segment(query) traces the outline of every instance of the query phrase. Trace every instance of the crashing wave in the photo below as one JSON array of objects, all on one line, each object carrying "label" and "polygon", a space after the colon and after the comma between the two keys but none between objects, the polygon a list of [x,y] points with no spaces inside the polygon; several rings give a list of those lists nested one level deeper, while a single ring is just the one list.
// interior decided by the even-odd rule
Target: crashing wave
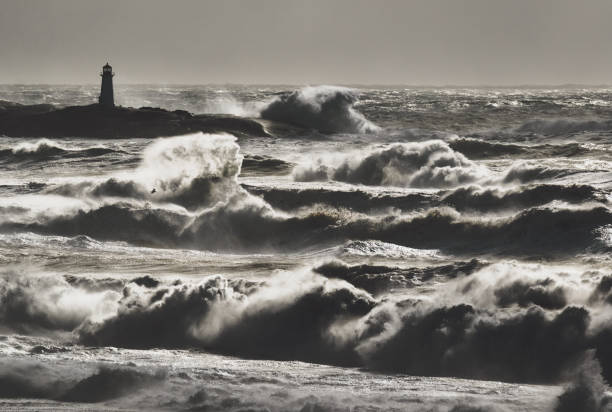
[{"label": "crashing wave", "polygon": [[128,175],[121,175],[109,178],[101,182],[86,181],[77,183],[65,183],[49,189],[47,192],[67,196],[119,197],[146,200],[156,202],[172,202],[190,209],[195,209],[223,201],[240,189],[236,182],[237,177],[241,169],[242,156],[233,136],[197,133],[189,135],[159,139],[145,149],[141,163],[136,170]]},{"label": "crashing wave", "polygon": [[579,204],[585,202],[595,202],[608,203],[604,192],[589,185],[536,184],[509,188],[499,187],[482,187],[478,185],[463,186],[450,190],[443,190],[436,193],[421,192],[402,194],[374,193],[358,189],[353,190],[329,189],[323,187],[305,188],[262,187],[243,185],[250,193],[261,197],[276,209],[295,212],[323,205],[333,208],[344,209],[367,213],[385,212],[389,210],[415,211],[433,207],[450,206],[459,211],[480,211],[487,212],[519,210],[546,205],[554,201],[561,201],[573,204]]},{"label": "crashing wave", "polygon": [[193,207],[218,201],[223,201],[235,191],[240,189],[235,181],[240,171],[242,159],[234,137],[229,135],[206,135],[202,133],[195,134],[164,139],[160,139],[145,149],[142,163],[136,171],[136,180],[155,189],[154,199],[159,198],[177,203],[189,207]]},{"label": "crashing wave", "polygon": [[[595,231],[612,222],[610,212],[606,207],[560,210],[545,208],[527,210],[512,217],[483,219],[461,215],[447,207],[405,215],[366,216],[348,210],[314,206],[289,215],[275,211],[269,203],[249,193],[237,183],[242,158],[234,137],[224,135],[197,134],[158,140],[145,150],[142,163],[137,170],[126,177],[119,176],[93,185],[89,182],[55,187],[56,193],[104,198],[123,197],[126,201],[115,203],[87,204],[53,217],[42,214],[26,219],[7,220],[0,225],[3,231],[30,231],[35,233],[68,236],[86,235],[98,240],[120,240],[134,244],[222,251],[291,251],[314,247],[333,247],[350,240],[363,241],[375,240],[418,249],[438,249],[444,252],[513,255],[537,252],[546,255],[566,255],[582,249],[603,250],[607,247]],[[387,183],[409,185],[445,186],[475,179],[484,171],[440,140],[421,143],[401,144],[370,152],[362,159],[344,159],[332,174],[334,178],[372,184]],[[440,199],[416,197],[412,201],[434,207],[440,202],[461,209],[494,210],[513,200],[520,204],[540,205],[543,199],[577,201],[597,196],[592,190],[578,187],[540,187],[519,195],[510,192],[498,193],[459,189]],[[511,168],[513,178],[532,178],[530,168]],[[170,207],[165,202],[175,203],[189,209]],[[329,201],[343,203],[335,193]],[[382,204],[392,205],[394,200],[381,199]]]},{"label": "crashing wave", "polygon": [[587,412],[606,412],[610,410],[610,405],[612,401],[612,397],[607,391],[607,386],[605,381],[602,376],[602,368],[593,349],[586,351],[578,363],[577,367],[572,368],[572,378],[562,394],[558,396],[555,406],[554,412],[571,412],[580,410]]},{"label": "crashing wave", "polygon": [[24,276],[19,270],[6,270],[0,273],[0,322],[3,326],[22,333],[29,333],[47,330],[56,331],[71,331],[87,319],[101,319],[108,310],[112,311],[115,307],[117,300],[120,296],[118,292],[112,289],[106,289],[90,292],[74,287],[64,278],[55,276],[33,275]]},{"label": "crashing wave", "polygon": [[[365,366],[375,370],[432,376],[453,376],[521,382],[558,382],[575,359],[586,350],[593,349],[607,379],[612,378],[612,358],[606,349],[612,342],[612,326],[604,318],[591,326],[590,312],[598,309],[599,302],[582,301],[598,284],[582,280],[579,287],[585,290],[571,294],[572,280],[549,280],[546,272],[533,274],[531,266],[515,263],[486,266],[477,261],[435,267],[406,269],[371,266],[324,265],[315,270],[328,272],[328,276],[349,276],[354,282],[365,273],[376,273],[382,277],[401,271],[407,276],[413,273],[420,281],[433,282],[438,276],[448,276],[450,284],[430,298],[394,298],[386,295],[379,300],[344,281],[324,278],[310,271],[287,272],[266,278],[266,282],[251,282],[214,276],[191,282],[156,283],[128,282],[119,293],[114,287],[106,292],[108,305],[98,307],[99,314],[69,306],[78,298],[88,303],[101,293],[51,277],[52,290],[48,291],[49,282],[30,282],[27,287],[29,299],[22,301],[21,312],[4,312],[3,324],[28,330],[24,325],[40,325],[39,319],[23,317],[22,313],[41,309],[61,319],[68,314],[80,313],[70,324],[44,323],[47,329],[73,330],[81,344],[141,348],[181,348],[198,347],[226,354],[252,358],[304,361],[352,366]],[[3,300],[16,295],[12,290],[23,286],[23,281],[7,276],[0,293]],[[53,293],[69,298],[54,299]],[[576,272],[576,279],[588,279]]]},{"label": "crashing wave", "polygon": [[445,280],[468,275],[480,269],[487,264],[475,259],[468,262],[457,262],[447,265],[424,267],[416,267],[404,268],[381,265],[374,265],[366,264],[351,266],[339,260],[328,262],[312,269],[313,271],[329,278],[336,278],[344,280],[375,295],[379,295],[394,289],[404,289],[418,286],[435,278],[441,278]]},{"label": "crashing wave", "polygon": [[[356,318],[365,315],[374,305],[373,299],[366,293],[353,288],[342,282],[327,281],[308,273],[267,279],[266,285],[247,290],[243,284],[218,277],[211,277],[195,285],[180,284],[151,289],[133,288],[124,290],[122,305],[116,315],[103,322],[85,323],[78,330],[80,341],[87,344],[120,346],[137,348],[198,346],[217,351],[249,357],[260,357],[272,359],[300,359],[314,361],[338,362],[340,352],[327,342],[324,332],[338,317]],[[277,333],[280,329],[288,333]],[[252,344],[243,345],[247,341]]]},{"label": "crashing wave", "polygon": [[427,212],[408,216],[369,217],[333,210],[317,210],[297,216],[287,216],[276,213],[266,202],[248,195],[238,195],[226,204],[221,203],[194,216],[185,215],[167,210],[149,208],[139,209],[126,205],[116,204],[36,223],[2,223],[0,229],[6,231],[31,231],[36,233],[72,236],[83,234],[100,240],[120,240],[139,245],[152,245],[160,247],[178,247],[217,251],[296,251],[315,246],[320,247],[335,246],[349,240],[376,240],[417,249],[432,249],[461,254],[495,254],[505,256],[521,256],[532,254],[543,256],[565,256],[589,250],[594,253],[605,252],[609,247],[598,232],[600,228],[612,224],[612,214],[608,208],[601,206],[585,209],[562,209],[548,208],[530,209],[510,217],[483,219],[479,217],[463,217],[450,208],[431,209]]},{"label": "crashing wave", "polygon": [[394,144],[382,149],[376,149],[359,155],[347,156],[337,164],[326,163],[324,159],[320,159],[309,165],[301,165],[294,170],[294,179],[298,181],[327,180],[332,180],[369,185],[384,185],[408,187],[450,187],[472,182],[484,176],[485,170],[461,154],[451,149],[448,143],[438,140],[422,142]]},{"label": "crashing wave", "polygon": [[[498,144],[486,144],[487,148],[479,148],[484,144],[478,141],[477,148],[466,148],[464,142],[458,145],[458,140],[445,141],[437,140],[419,142],[387,144],[382,148],[373,148],[359,152],[324,155],[297,166],[293,171],[294,180],[303,182],[318,181],[340,181],[355,184],[423,188],[448,188],[478,182],[485,184],[510,184],[557,179],[586,171],[576,168],[559,168],[543,165],[534,161],[518,161],[502,172],[495,172],[484,165],[471,160],[460,151],[470,152],[475,159],[492,155],[488,151],[513,151],[505,147],[501,149],[491,149]],[[548,145],[544,145],[537,150],[548,151],[576,149],[558,148]],[[475,157],[473,150],[479,152]]]},{"label": "crashing wave", "polygon": [[378,131],[378,127],[369,121],[352,106],[358,101],[354,91],[347,88],[331,86],[319,86],[315,87],[307,87],[288,93],[279,96],[265,107],[260,114],[262,118],[296,125],[301,127],[315,129],[323,133],[365,133]]}]

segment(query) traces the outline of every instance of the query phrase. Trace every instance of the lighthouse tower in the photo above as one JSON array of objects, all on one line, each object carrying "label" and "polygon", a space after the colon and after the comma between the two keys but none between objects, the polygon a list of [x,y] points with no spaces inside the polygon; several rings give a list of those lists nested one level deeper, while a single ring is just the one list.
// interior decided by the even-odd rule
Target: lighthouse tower
[{"label": "lighthouse tower", "polygon": [[99,100],[99,104],[102,106],[111,108],[114,107],[114,100],[113,83],[112,79],[114,75],[112,71],[112,67],[107,63],[103,67],[100,74],[102,78],[101,89]]}]

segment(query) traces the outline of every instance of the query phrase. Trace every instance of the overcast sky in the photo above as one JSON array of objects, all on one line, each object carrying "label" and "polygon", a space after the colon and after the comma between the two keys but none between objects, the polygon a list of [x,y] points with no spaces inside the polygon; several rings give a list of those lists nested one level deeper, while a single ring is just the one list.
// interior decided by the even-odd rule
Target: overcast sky
[{"label": "overcast sky", "polygon": [[612,84],[612,0],[371,0],[247,0],[241,1],[165,0],[0,0],[0,83],[97,83],[101,66],[108,60],[117,72],[116,83],[205,84],[210,83],[307,84],[366,84],[455,85],[482,84],[500,85],[581,83],[586,84]]}]

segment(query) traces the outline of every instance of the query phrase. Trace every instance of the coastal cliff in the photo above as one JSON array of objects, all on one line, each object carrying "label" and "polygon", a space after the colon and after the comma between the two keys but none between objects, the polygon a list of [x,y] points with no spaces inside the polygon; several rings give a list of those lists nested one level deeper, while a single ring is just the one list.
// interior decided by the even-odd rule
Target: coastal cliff
[{"label": "coastal cliff", "polygon": [[116,107],[108,108],[95,104],[84,106],[73,106],[62,108],[47,104],[27,105],[4,101],[0,101],[0,135],[15,137],[79,137],[102,138],[141,138],[176,135],[195,132],[215,133],[226,132],[241,137],[253,136],[262,137],[270,136],[262,125],[254,120],[228,115],[195,115],[183,110],[170,111],[159,108],[146,107],[136,108]]}]

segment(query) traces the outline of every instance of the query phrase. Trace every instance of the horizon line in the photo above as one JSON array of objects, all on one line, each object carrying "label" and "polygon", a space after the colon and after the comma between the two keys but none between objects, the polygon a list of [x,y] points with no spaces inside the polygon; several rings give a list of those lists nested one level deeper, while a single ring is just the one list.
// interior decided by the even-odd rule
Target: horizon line
[{"label": "horizon line", "polygon": [[[510,84],[420,84],[386,83],[237,83],[233,82],[221,83],[176,83],[172,82],[146,83],[129,82],[125,83],[115,83],[115,86],[183,86],[249,86],[254,87],[258,86],[277,87],[287,86],[294,87],[323,86],[358,87],[362,87],[373,88],[378,87],[401,88],[453,88],[457,89],[466,88],[569,88],[571,87],[576,88],[582,87],[587,88],[612,88],[612,83],[564,83],[558,84],[536,83]],[[94,86],[99,87],[99,83],[64,83],[60,82],[44,83],[29,83],[25,82],[5,83],[0,82],[0,86]]]}]

